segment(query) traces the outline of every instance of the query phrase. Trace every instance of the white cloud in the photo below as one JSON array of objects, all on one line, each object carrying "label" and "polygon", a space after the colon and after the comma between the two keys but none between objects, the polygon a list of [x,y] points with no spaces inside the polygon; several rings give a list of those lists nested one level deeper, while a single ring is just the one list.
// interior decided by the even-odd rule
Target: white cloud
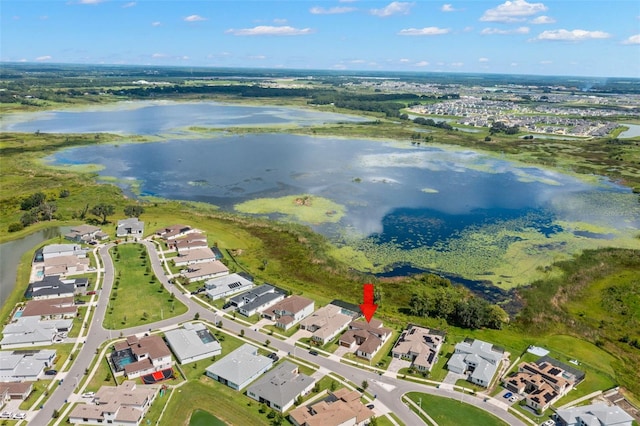
[{"label": "white cloud", "polygon": [[402,58],[398,61],[402,63],[406,63],[410,62],[410,60],[405,58]]},{"label": "white cloud", "polygon": [[546,11],[547,7],[542,3],[529,3],[524,0],[514,0],[512,1],[508,1],[492,9],[487,10],[480,19],[480,21],[494,22],[513,22],[522,21],[529,16]]},{"label": "white cloud", "polygon": [[424,67],[429,65],[429,62],[425,61],[420,61],[414,64],[414,65],[418,67]]},{"label": "white cloud", "polygon": [[528,27],[519,27],[519,28],[504,30],[496,28],[486,28],[481,31],[482,36],[483,35],[492,35],[497,34],[501,35],[516,34],[528,34],[530,30]]},{"label": "white cloud", "polygon": [[356,60],[351,60],[350,63],[357,64],[366,63],[366,61],[362,59],[354,59]]},{"label": "white cloud", "polygon": [[510,65],[510,66],[515,67],[519,66],[518,65],[518,63],[514,62],[513,61]]},{"label": "white cloud", "polygon": [[477,60],[480,62],[489,62],[489,59],[485,57],[481,57]]},{"label": "white cloud", "polygon": [[441,8],[441,11],[444,12],[453,12],[458,11],[450,4],[443,4]]},{"label": "white cloud", "polygon": [[249,56],[249,59],[259,60],[263,60],[267,58],[265,55],[252,55],[254,56]]},{"label": "white cloud", "polygon": [[348,13],[357,10],[356,8],[350,7],[333,7],[329,8],[317,7],[313,7],[310,9],[310,13],[313,14],[323,15],[326,14],[339,14]]},{"label": "white cloud", "polygon": [[163,58],[167,57],[167,55],[162,53],[155,53],[150,56],[155,59],[161,58]]},{"label": "white cloud", "polygon": [[462,62],[454,62],[450,64],[452,67],[461,67],[465,64]]},{"label": "white cloud", "polygon": [[134,1],[126,3],[121,6],[123,8],[128,8],[133,7],[137,4],[135,3],[137,2]]},{"label": "white cloud", "polygon": [[551,24],[556,22],[557,21],[553,18],[549,17],[550,16],[541,15],[529,21],[530,23],[535,24]]},{"label": "white cloud", "polygon": [[283,25],[287,23],[287,19],[281,18],[275,18],[277,19],[273,19],[274,24]]},{"label": "white cloud", "polygon": [[622,44],[631,45],[636,44],[640,44],[640,34],[635,35],[631,36],[622,42]]},{"label": "white cloud", "polygon": [[560,29],[558,30],[549,30],[543,32],[536,37],[537,40],[569,41],[579,41],[593,39],[603,39],[610,38],[611,35],[602,31],[590,31],[578,29],[572,30]]},{"label": "white cloud", "polygon": [[397,35],[410,36],[423,36],[440,35],[449,33],[450,29],[445,28],[431,27],[427,27],[419,29],[413,28],[400,30]]},{"label": "white cloud", "polygon": [[385,7],[380,9],[371,9],[370,13],[376,16],[382,17],[386,17],[399,14],[404,15],[409,14],[410,10],[414,3],[406,2],[400,2],[394,1]]},{"label": "white cloud", "polygon": [[257,26],[253,28],[239,29],[230,29],[225,31],[226,34],[230,34],[238,36],[259,36],[264,35],[287,36],[306,35],[314,32],[311,28],[298,29],[290,26]]},{"label": "white cloud", "polygon": [[48,61],[54,58],[51,57],[53,56],[47,55],[43,55],[45,56],[40,56],[34,59],[37,61]]},{"label": "white cloud", "polygon": [[183,20],[187,22],[193,22],[204,21],[208,19],[206,18],[196,14],[185,17]]},{"label": "white cloud", "polygon": [[161,22],[157,21],[155,21],[150,24],[155,27],[162,25]]},{"label": "white cloud", "polygon": [[78,3],[81,4],[97,4],[102,2],[106,0],[79,0]]},{"label": "white cloud", "polygon": [[189,56],[183,55],[185,56],[178,57],[178,59],[183,60],[189,60],[190,58]]},{"label": "white cloud", "polygon": [[464,26],[463,32],[469,32],[473,31],[474,28],[471,26],[466,26],[465,28]]}]

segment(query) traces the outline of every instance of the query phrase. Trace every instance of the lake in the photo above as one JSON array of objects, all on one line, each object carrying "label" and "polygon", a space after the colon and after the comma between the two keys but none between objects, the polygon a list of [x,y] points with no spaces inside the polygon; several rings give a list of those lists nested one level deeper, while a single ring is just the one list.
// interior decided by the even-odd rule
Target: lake
[{"label": "lake", "polygon": [[358,139],[300,136],[281,133],[234,135],[221,133],[217,138],[195,133],[182,137],[184,130],[193,125],[206,127],[292,125],[357,120],[362,118],[292,108],[243,106],[214,103],[134,102],[80,111],[59,111],[11,116],[2,123],[9,130],[79,133],[101,131],[165,135],[165,142],[75,147],[57,152],[46,160],[56,165],[97,164],[105,181],[119,185],[129,196],[157,196],[169,199],[199,201],[213,204],[225,210],[302,223],[327,236],[336,246],[333,255],[349,263],[352,267],[378,274],[401,274],[405,271],[426,270],[461,276],[464,280],[489,281],[506,289],[543,276],[545,267],[555,261],[571,257],[581,250],[608,246],[639,248],[640,204],[630,189],[591,176],[588,181],[557,172],[508,161],[501,157],[443,145],[411,145],[408,141],[386,142]]}]

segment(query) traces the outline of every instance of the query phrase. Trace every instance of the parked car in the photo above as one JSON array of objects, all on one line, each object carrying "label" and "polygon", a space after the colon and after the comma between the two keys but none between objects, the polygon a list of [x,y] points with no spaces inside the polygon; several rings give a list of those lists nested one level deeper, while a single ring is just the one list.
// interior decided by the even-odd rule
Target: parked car
[{"label": "parked car", "polygon": [[14,413],[12,418],[18,420],[26,419],[26,413],[22,412]]},{"label": "parked car", "polygon": [[12,418],[12,413],[8,411],[3,411],[5,412],[0,413],[0,418],[3,418],[8,419]]},{"label": "parked car", "polygon": [[515,402],[519,400],[518,396],[517,395],[513,395],[513,396],[509,398],[510,403],[511,402]]},{"label": "parked car", "polygon": [[75,303],[77,305],[82,305],[86,304],[86,302],[82,300],[76,300]]},{"label": "parked car", "polygon": [[550,419],[542,423],[542,426],[555,426],[555,421]]},{"label": "parked car", "polygon": [[85,392],[87,393],[83,393],[82,396],[84,398],[93,398],[95,396],[95,392]]},{"label": "parked car", "polygon": [[508,392],[503,395],[503,397],[506,399],[508,399],[513,396],[512,392]]},{"label": "parked car", "polygon": [[57,370],[56,370],[50,369],[52,370],[47,370],[43,373],[46,375],[56,375],[58,373]]},{"label": "parked car", "polygon": [[278,355],[274,352],[271,353],[266,356],[271,359],[275,362],[277,362],[279,359]]},{"label": "parked car", "polygon": [[370,409],[373,409],[374,408],[374,404],[368,404],[366,407]]},{"label": "parked car", "polygon": [[319,353],[315,350],[310,350],[309,353],[310,354],[314,356],[317,356],[318,354]]},{"label": "parked car", "polygon": [[231,305],[231,302],[228,302],[223,305],[223,309],[227,309],[227,308],[231,307],[232,303]]},{"label": "parked car", "polygon": [[96,294],[96,291],[90,291],[86,292],[86,295],[92,295]]}]

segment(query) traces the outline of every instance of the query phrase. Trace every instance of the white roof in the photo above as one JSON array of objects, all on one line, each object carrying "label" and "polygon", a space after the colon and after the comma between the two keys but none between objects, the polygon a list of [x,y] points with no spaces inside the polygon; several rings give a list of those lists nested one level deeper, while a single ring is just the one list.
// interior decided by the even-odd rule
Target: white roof
[{"label": "white roof", "polygon": [[272,364],[273,360],[264,356],[257,354],[257,348],[246,343],[227,355],[219,361],[209,366],[206,370],[210,373],[223,378],[238,385],[242,384]]},{"label": "white roof", "polygon": [[180,361],[214,352],[218,352],[222,349],[220,344],[216,339],[205,344],[197,333],[208,331],[207,327],[203,324],[199,323],[185,323],[183,327],[165,332],[165,338],[169,345]]}]

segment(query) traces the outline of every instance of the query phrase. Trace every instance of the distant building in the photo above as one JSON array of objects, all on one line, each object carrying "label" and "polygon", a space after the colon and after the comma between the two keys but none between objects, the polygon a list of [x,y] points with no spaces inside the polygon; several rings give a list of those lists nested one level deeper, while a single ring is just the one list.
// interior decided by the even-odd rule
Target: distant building
[{"label": "distant building", "polygon": [[258,349],[254,346],[246,343],[241,346],[218,361],[206,368],[205,374],[209,377],[236,390],[242,390],[250,383],[269,369],[273,363],[273,359],[258,354]]},{"label": "distant building", "polygon": [[586,405],[563,409],[556,410],[556,424],[560,426],[632,426],[634,421],[633,417],[628,414],[618,406],[609,406],[603,403]]},{"label": "distant building", "polygon": [[116,237],[126,237],[130,236],[137,237],[142,237],[144,233],[144,222],[135,217],[129,218],[118,221],[116,229]]},{"label": "distant building", "polygon": [[75,406],[69,414],[69,422],[73,424],[79,424],[98,425],[109,424],[127,426],[138,426],[155,398],[158,391],[157,387],[136,385],[134,381],[126,381],[117,387],[107,386],[102,386],[92,400],[93,404],[81,403]]},{"label": "distant building", "polygon": [[108,234],[101,231],[101,228],[95,226],[83,224],[71,228],[69,233],[65,234],[65,239],[80,243],[87,243],[93,240],[103,240],[108,238]]},{"label": "distant building", "polygon": [[449,360],[447,364],[448,370],[460,374],[465,374],[470,371],[468,376],[468,380],[481,386],[488,387],[499,366],[504,356],[504,352],[489,343],[478,340],[468,339],[463,342],[456,344],[454,353]]},{"label": "distant building", "polygon": [[297,365],[285,360],[283,363],[247,388],[247,396],[277,411],[285,412],[294,404],[296,397],[308,394],[312,389],[315,383],[315,379],[306,375],[299,373]]},{"label": "distant building", "polygon": [[200,323],[186,323],[180,328],[165,332],[165,339],[180,364],[186,364],[215,356],[220,355],[222,351],[221,345],[204,324]]}]

